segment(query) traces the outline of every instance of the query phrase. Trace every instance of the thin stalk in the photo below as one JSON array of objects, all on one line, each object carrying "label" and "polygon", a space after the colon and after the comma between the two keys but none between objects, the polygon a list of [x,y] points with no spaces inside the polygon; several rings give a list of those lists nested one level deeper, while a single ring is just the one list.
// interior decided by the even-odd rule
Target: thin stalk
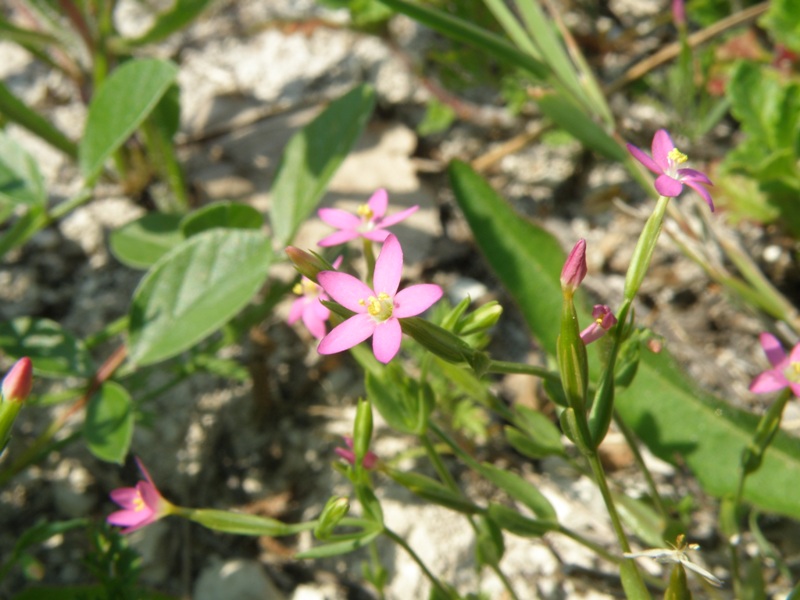
[{"label": "thin stalk", "polygon": [[372,241],[366,238],[363,238],[363,252],[367,267],[367,283],[371,288],[373,284],[373,277],[376,260]]},{"label": "thin stalk", "polygon": [[617,564],[621,563],[624,559],[610,552],[600,545],[586,538],[574,531],[562,525],[559,525],[557,531],[563,535],[582,545],[608,561]]},{"label": "thin stalk", "polygon": [[559,374],[544,367],[508,361],[491,360],[486,371],[488,373],[519,374],[526,374],[556,383],[560,383],[561,379]]},{"label": "thin stalk", "polygon": [[187,191],[183,173],[174,151],[174,146],[164,133],[152,120],[148,119],[142,124],[142,129],[151,159],[156,162],[152,165],[157,168],[165,179],[173,192],[174,204],[170,212],[185,213],[190,209]]},{"label": "thin stalk", "polygon": [[407,552],[412,559],[419,567],[435,588],[447,598],[451,598],[455,600],[454,596],[448,588],[444,586],[434,574],[429,570],[425,564],[412,548],[408,544],[404,539],[387,527],[384,527],[383,533]]},{"label": "thin stalk", "polygon": [[644,476],[652,497],[658,510],[665,519],[669,519],[669,512],[662,498],[657,489],[655,481],[649,469],[645,463],[632,430],[628,426],[615,409],[614,414],[614,420],[618,428],[621,432],[633,454],[635,462]]},{"label": "thin stalk", "polygon": [[618,513],[603,469],[598,454],[594,453],[587,456],[590,465],[611,519],[613,528],[623,551],[627,553],[631,552],[631,548],[623,528],[621,520]]}]

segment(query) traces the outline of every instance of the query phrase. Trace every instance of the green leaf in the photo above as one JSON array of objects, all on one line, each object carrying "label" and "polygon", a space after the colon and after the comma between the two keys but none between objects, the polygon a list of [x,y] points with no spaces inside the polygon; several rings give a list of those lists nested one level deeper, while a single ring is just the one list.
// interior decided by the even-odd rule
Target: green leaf
[{"label": "green leaf", "polygon": [[361,85],[334,101],[310,123],[290,139],[284,151],[271,192],[272,199],[270,215],[276,247],[283,247],[290,243],[298,227],[311,213],[322,196],[329,181],[355,143],[371,115],[375,101],[375,92],[369,85]]},{"label": "green leaf", "polygon": [[249,205],[233,202],[217,202],[208,205],[184,217],[181,223],[181,230],[186,238],[207,230],[217,228],[240,229],[260,229],[264,223],[263,217],[259,211]]},{"label": "green leaf", "polygon": [[18,124],[44,140],[52,146],[62,151],[71,158],[77,158],[78,154],[77,146],[58,129],[38,113],[30,108],[10,92],[4,83],[0,80],[0,114],[5,118]]},{"label": "green leaf", "polygon": [[427,476],[411,472],[403,472],[393,469],[386,471],[390,477],[413,493],[430,502],[467,514],[473,514],[480,512],[480,508],[459,493],[451,490],[437,481]]},{"label": "green leaf", "polygon": [[15,359],[27,356],[31,359],[36,375],[56,377],[79,377],[88,378],[94,375],[95,367],[89,354],[82,341],[65,330],[57,323],[48,319],[36,319],[29,317],[20,317],[9,322],[0,322],[0,348],[9,356]]},{"label": "green leaf", "polygon": [[536,516],[545,521],[551,521],[557,524],[558,520],[556,512],[549,500],[530,483],[515,473],[495,467],[487,463],[482,463],[479,470],[480,474],[519,502],[523,504],[536,514]]},{"label": "green leaf", "polygon": [[26,549],[32,546],[42,543],[55,536],[63,534],[70,530],[81,527],[85,527],[89,524],[89,520],[85,518],[79,518],[66,521],[60,521],[52,522],[45,520],[40,521],[28,529],[17,538],[13,550],[10,555],[4,556],[3,562],[0,566],[0,581],[2,581],[14,565],[23,556]]},{"label": "green leaf", "polygon": [[272,256],[268,238],[261,231],[217,229],[198,234],[180,245],[161,258],[147,274],[135,291],[130,312],[129,335],[129,357],[135,362],[142,365],[154,363],[171,357],[187,349],[223,325],[244,308],[266,280]]},{"label": "green leaf", "polygon": [[490,56],[508,63],[522,68],[540,80],[546,80],[551,76],[550,68],[530,55],[517,49],[505,39],[492,33],[481,27],[465,20],[453,16],[443,11],[404,0],[379,0],[389,7],[455,40],[473,45]]},{"label": "green leaf", "polygon": [[[692,469],[706,491],[720,497],[735,493],[737,483],[739,458],[742,450],[752,438],[759,419],[695,389],[666,351],[657,355],[642,347],[637,376],[628,388],[618,394],[616,405],[621,417],[638,435],[654,454],[667,461],[682,460]],[[559,279],[565,255],[551,236],[518,215],[473,171],[464,163],[454,163],[450,170],[454,191],[482,251],[498,276],[519,305],[528,325],[550,356],[555,355],[561,299]],[[748,479],[743,499],[764,509],[800,518],[800,495],[783,493],[800,479],[800,441],[780,431],[765,456],[761,468]],[[578,310],[582,322],[587,322],[588,315]]]},{"label": "green leaf", "polygon": [[541,92],[534,98],[543,113],[557,125],[566,131],[588,148],[616,161],[627,163],[631,160],[627,152],[602,126],[598,124],[581,108],[562,93],[548,92]]},{"label": "green leaf", "polygon": [[119,464],[123,464],[131,443],[134,425],[134,419],[131,399],[127,391],[117,383],[108,381],[103,384],[98,392],[92,396],[87,406],[86,415],[83,431],[89,450],[100,460]]},{"label": "green leaf", "polygon": [[337,556],[353,552],[367,545],[374,540],[381,534],[381,530],[373,531],[369,530],[358,536],[348,539],[320,545],[296,554],[295,559],[316,559]]},{"label": "green leaf", "polygon": [[524,516],[514,509],[499,504],[491,503],[487,510],[489,517],[499,526],[503,529],[509,532],[522,537],[539,537],[547,533],[558,529],[558,524],[552,521],[542,521],[529,518]]},{"label": "green leaf", "polygon": [[800,21],[797,17],[797,5],[795,0],[772,0],[766,13],[760,18],[759,23],[770,34],[773,39],[795,53],[800,52]]},{"label": "green leaf", "polygon": [[516,408],[515,425],[522,431],[526,433],[531,443],[540,449],[540,457],[550,455],[565,455],[560,431],[550,419],[539,411],[521,405]]},{"label": "green leaf", "polygon": [[211,0],[175,0],[170,9],[159,14],[151,28],[144,34],[134,39],[124,40],[127,44],[138,46],[147,45],[159,41],[180,30],[193,21],[209,5]]},{"label": "green leaf", "polygon": [[395,365],[388,365],[380,376],[370,372],[366,373],[365,383],[368,397],[376,409],[391,427],[399,432],[411,434],[418,434],[424,431],[428,416],[432,407],[432,403],[426,401],[425,390],[419,388],[419,384],[414,380],[405,377],[400,368]]},{"label": "green leaf", "polygon": [[47,195],[43,179],[36,162],[20,145],[3,131],[0,131],[0,203],[7,202],[13,204],[20,204],[44,206],[47,199]]},{"label": "green leaf", "polygon": [[100,173],[107,158],[120,147],[153,110],[176,78],[178,70],[176,65],[167,61],[155,59],[135,59],[125,63],[112,72],[97,91],[89,107],[84,134],[79,147],[79,160],[81,171],[85,179],[90,182]]},{"label": "green leaf", "polygon": [[111,253],[123,264],[134,269],[148,269],[160,258],[183,241],[184,237],[181,231],[181,215],[154,212],[145,215],[117,229],[110,234],[109,241]]},{"label": "green leaf", "polygon": [[[638,374],[631,386],[617,397],[616,409],[655,455],[672,463],[678,457],[690,467],[706,491],[718,497],[735,494],[738,481],[741,452],[752,440],[759,419],[695,388],[667,353],[654,354],[643,348]],[[800,440],[779,431],[765,455],[761,467],[747,478],[744,495],[746,501],[769,511],[800,519],[800,496],[783,492],[800,479]]]},{"label": "green leaf", "polygon": [[489,185],[486,181],[465,163],[454,161],[449,170],[452,185],[458,202],[470,226],[476,241],[490,265],[517,302],[531,330],[549,352],[554,355],[559,331],[562,302],[560,275],[566,255],[557,240],[549,233],[515,212]]},{"label": "green leaf", "polygon": [[315,528],[316,522],[303,522],[296,524],[287,524],[275,519],[244,513],[213,509],[188,509],[188,513],[183,516],[212,530],[239,535],[267,536],[274,537],[290,535]]}]

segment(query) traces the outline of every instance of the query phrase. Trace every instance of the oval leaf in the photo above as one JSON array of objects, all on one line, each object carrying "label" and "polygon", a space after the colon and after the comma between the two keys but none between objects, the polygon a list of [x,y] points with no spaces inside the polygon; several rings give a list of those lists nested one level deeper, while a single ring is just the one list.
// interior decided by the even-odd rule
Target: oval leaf
[{"label": "oval leaf", "polygon": [[539,490],[526,480],[512,472],[495,467],[487,463],[483,463],[479,471],[481,475],[506,492],[513,498],[526,506],[531,510],[541,519],[557,523],[557,515],[553,506]]},{"label": "oval leaf", "polygon": [[148,269],[160,258],[170,250],[180,244],[184,238],[180,230],[181,216],[156,212],[147,214],[140,218],[125,225],[111,233],[109,241],[112,254],[123,264],[134,269]]},{"label": "oval leaf", "polygon": [[265,222],[260,212],[251,206],[245,204],[233,202],[217,202],[206,206],[184,217],[181,223],[181,230],[186,238],[207,230],[217,228],[242,229],[260,229]]},{"label": "oval leaf", "polygon": [[89,354],[82,341],[76,338],[57,323],[47,319],[35,319],[28,317],[20,317],[12,321],[0,323],[0,349],[15,360],[27,355],[32,361],[36,375],[59,377],[69,376],[76,377],[91,377],[96,370]]},{"label": "oval leaf", "polygon": [[157,262],[145,277],[135,292],[130,313],[129,336],[129,357],[140,365],[149,364],[169,358],[185,350],[223,325],[240,311],[260,288],[267,275],[272,256],[268,239],[262,232],[239,230],[212,230],[193,237],[174,249]]},{"label": "oval leaf", "polygon": [[99,174],[106,159],[121,146],[151,112],[177,76],[178,68],[171,62],[155,59],[137,59],[128,62],[117,68],[99,88],[90,105],[84,134],[79,147],[79,161],[82,174],[86,180],[91,181]]},{"label": "oval leaf", "polygon": [[122,464],[128,452],[133,434],[134,420],[131,403],[131,399],[127,391],[115,382],[105,382],[99,391],[90,400],[87,406],[86,415],[83,431],[89,450],[100,460]]}]

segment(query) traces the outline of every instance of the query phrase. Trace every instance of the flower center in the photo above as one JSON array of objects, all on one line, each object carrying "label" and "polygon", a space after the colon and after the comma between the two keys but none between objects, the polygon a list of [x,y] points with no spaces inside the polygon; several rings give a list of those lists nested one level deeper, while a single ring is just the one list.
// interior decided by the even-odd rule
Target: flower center
[{"label": "flower center", "polygon": [[800,383],[800,362],[791,362],[788,367],[784,371],[784,375],[787,381],[791,383]]},{"label": "flower center", "polygon": [[393,301],[392,297],[382,291],[377,297],[373,296],[370,296],[366,299],[359,300],[359,304],[366,307],[369,314],[377,321],[381,322],[385,321],[391,317],[393,312]]},{"label": "flower center", "polygon": [[145,502],[141,495],[142,494],[137,494],[133,501],[133,507],[135,512],[140,512],[146,508]]},{"label": "flower center", "polygon": [[362,221],[361,225],[358,229],[362,232],[370,231],[374,228],[375,222],[374,220],[375,216],[374,211],[366,204],[362,204],[357,209],[356,214],[361,217]]},{"label": "flower center", "polygon": [[297,295],[314,298],[318,295],[320,288],[317,284],[307,278],[303,278],[300,282],[295,285],[291,290]]}]

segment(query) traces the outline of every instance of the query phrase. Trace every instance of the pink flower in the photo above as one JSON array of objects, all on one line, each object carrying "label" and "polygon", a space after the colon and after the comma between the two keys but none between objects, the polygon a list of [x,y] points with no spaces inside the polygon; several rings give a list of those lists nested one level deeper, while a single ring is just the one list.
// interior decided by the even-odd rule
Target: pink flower
[{"label": "pink flower", "polygon": [[685,0],[672,0],[671,8],[672,12],[673,21],[677,28],[681,28],[686,26],[686,19]]},{"label": "pink flower", "polygon": [[384,189],[379,189],[371,197],[366,204],[359,206],[355,215],[340,209],[328,208],[323,208],[318,211],[318,215],[323,221],[339,230],[321,240],[318,245],[323,247],[338,245],[360,237],[383,243],[389,234],[387,228],[400,222],[418,210],[419,206],[414,206],[385,218],[388,205],[388,192]]},{"label": "pink flower", "polygon": [[326,293],[344,307],[356,313],[337,326],[322,339],[318,347],[320,354],[332,354],[351,348],[372,336],[374,357],[386,364],[399,352],[402,335],[399,319],[414,316],[423,312],[441,298],[443,291],[438,285],[432,284],[413,285],[398,292],[403,266],[403,253],[399,242],[395,236],[390,234],[386,239],[375,264],[373,281],[374,290],[351,275],[334,271],[319,272],[318,281]]},{"label": "pink flower", "polygon": [[152,480],[148,472],[140,460],[136,458],[137,465],[146,480],[138,483],[136,487],[120,488],[113,490],[110,494],[111,499],[123,509],[110,514],[106,519],[109,524],[124,527],[121,533],[129,533],[158,520],[171,512],[172,505],[162,497]]},{"label": "pink flower", "polygon": [[27,399],[31,392],[32,386],[32,361],[27,357],[23,357],[16,362],[9,371],[3,380],[1,390],[3,400],[9,402],[23,402]]},{"label": "pink flower", "polygon": [[[301,319],[313,336],[318,339],[324,338],[326,331],[326,322],[330,315],[330,310],[320,302],[330,300],[329,296],[325,294],[321,287],[310,279],[304,276],[301,280],[292,290],[300,296],[291,305],[287,323],[292,324]],[[334,268],[338,268],[342,261],[342,257],[338,257],[333,264]]]},{"label": "pink flower", "polygon": [[587,345],[601,338],[617,323],[617,319],[611,310],[607,305],[595,305],[592,312],[592,316],[594,320],[591,324],[580,333],[581,340]]},{"label": "pink flower", "polygon": [[[355,465],[355,454],[353,450],[353,439],[349,436],[344,436],[344,440],[348,448],[337,447],[334,450],[337,454],[352,465]],[[362,461],[362,466],[366,469],[370,469],[374,468],[379,459],[372,451],[367,451],[367,452]]]},{"label": "pink flower", "polygon": [[795,396],[800,397],[800,343],[794,346],[788,357],[781,344],[776,337],[768,333],[761,333],[760,342],[770,363],[774,367],[756,376],[750,386],[750,391],[760,394],[773,392],[790,387]]},{"label": "pink flower", "polygon": [[586,249],[586,243],[584,239],[580,239],[575,245],[571,251],[563,267],[560,280],[562,288],[565,292],[574,292],[578,287],[585,277],[587,272],[587,267],[585,255]]},{"label": "pink flower", "polygon": [[655,182],[655,189],[661,195],[667,197],[677,197],[682,191],[684,183],[700,194],[708,204],[711,210],[714,211],[714,207],[710,192],[702,185],[713,185],[706,175],[696,170],[687,168],[676,168],[687,161],[688,157],[677,149],[666,130],[662,129],[655,133],[652,143],[652,158],[632,144],[627,144],[628,150],[635,159],[658,176]]}]

